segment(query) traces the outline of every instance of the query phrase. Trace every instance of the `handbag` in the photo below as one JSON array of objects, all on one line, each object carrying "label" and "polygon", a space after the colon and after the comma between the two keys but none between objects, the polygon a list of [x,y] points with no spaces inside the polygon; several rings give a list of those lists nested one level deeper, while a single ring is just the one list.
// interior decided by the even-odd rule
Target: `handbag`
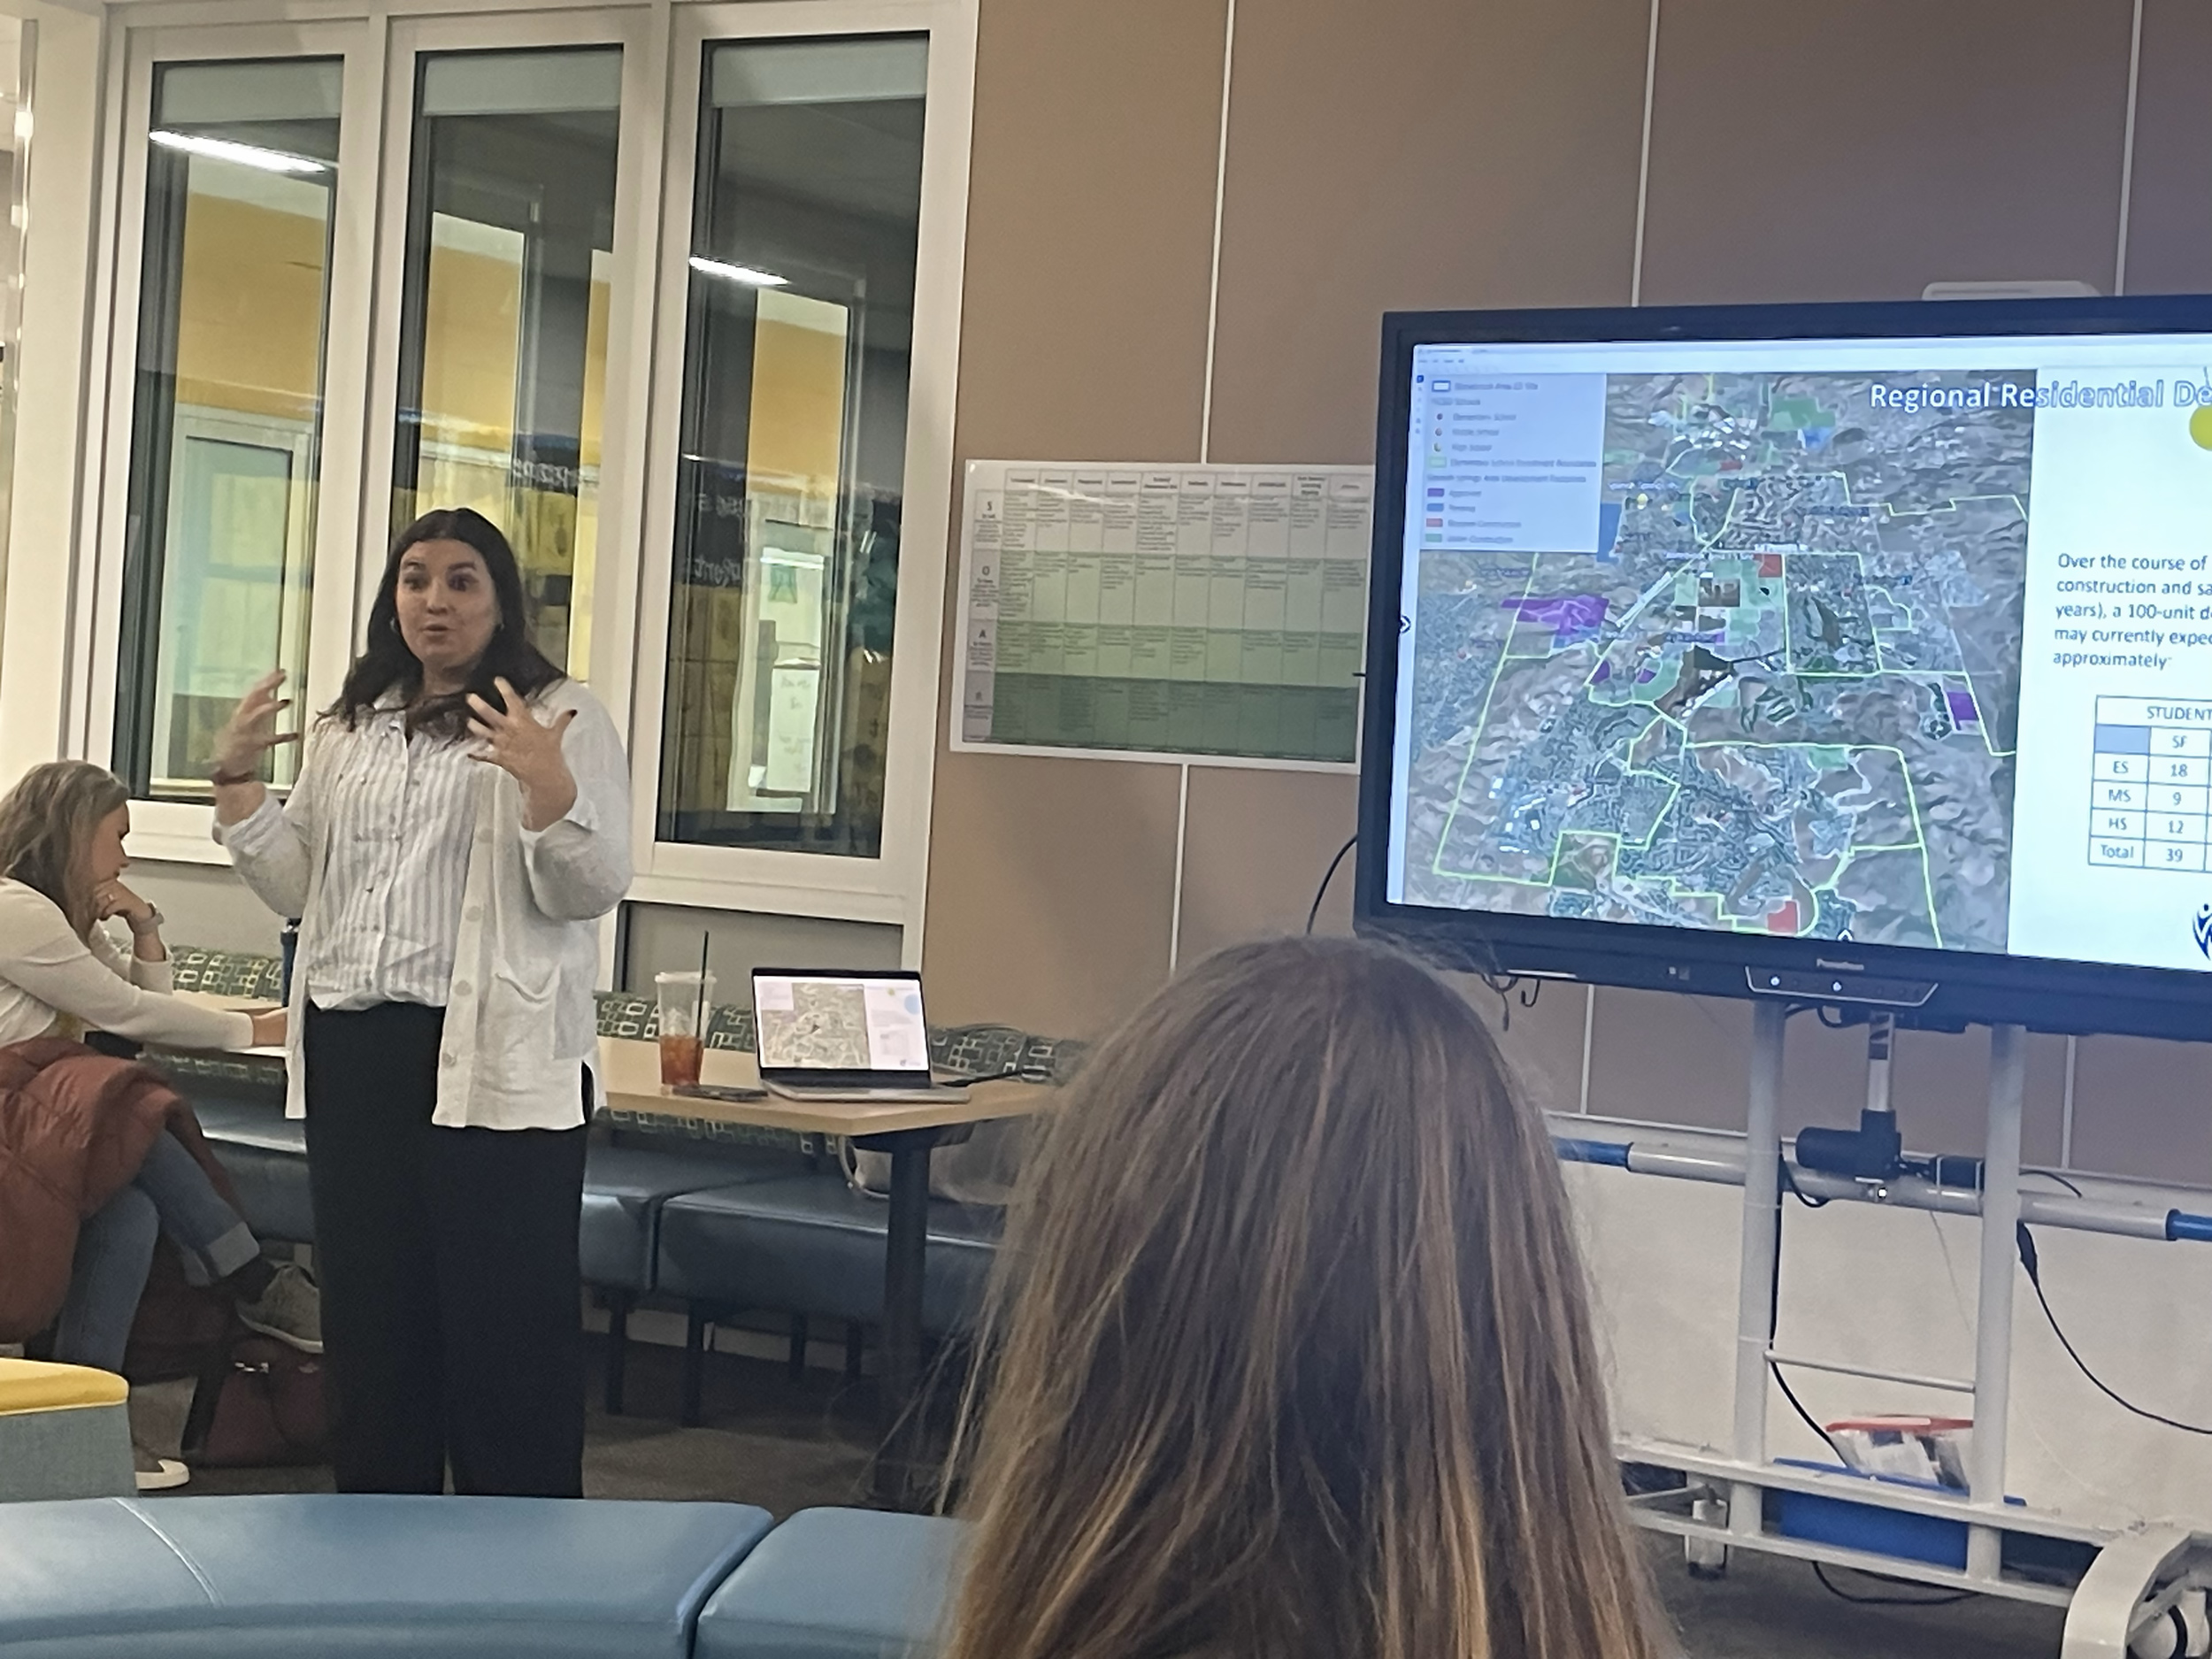
[{"label": "handbag", "polygon": [[232,1341],[202,1376],[184,1434],[185,1460],[195,1466],[215,1468],[271,1467],[323,1462],[329,1432],[322,1359],[266,1337],[247,1333]]}]

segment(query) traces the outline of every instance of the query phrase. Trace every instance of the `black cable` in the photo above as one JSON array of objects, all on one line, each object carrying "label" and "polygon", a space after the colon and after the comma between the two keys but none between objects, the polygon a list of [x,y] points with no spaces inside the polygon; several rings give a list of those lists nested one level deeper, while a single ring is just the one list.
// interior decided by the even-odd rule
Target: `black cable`
[{"label": "black cable", "polygon": [[2025,1223],[2016,1225],[2016,1240],[2020,1258],[2046,1318],[2071,1362],[2099,1391],[2131,1414],[2185,1433],[2212,1437],[2212,1428],[2187,1424],[2134,1404],[2118,1394],[2094,1373],[2078,1354],[2056,1319],[2039,1279],[2039,1263],[2033,1240]]},{"label": "black cable", "polygon": [[2055,1171],[2037,1170],[2024,1172],[2039,1175],[2058,1183],[2077,1197],[2084,1196],[2082,1189],[2070,1179]]},{"label": "black cable", "polygon": [[[1862,1595],[1846,1590],[1830,1579],[1822,1563],[1810,1563],[1813,1572],[1823,1586],[1838,1598],[1857,1605],[1899,1607],[1938,1607],[1949,1605],[1972,1599],[1979,1592],[1963,1591],[1924,1596]],[[1911,1585],[1916,1581],[1847,1568],[1883,1584]]]},{"label": "black cable", "polygon": [[1805,1424],[1824,1441],[1840,1463],[1849,1469],[1850,1463],[1829,1432],[1816,1420],[1797,1397],[1783,1372],[1780,1363],[1770,1357],[1768,1362],[1770,1372],[1786,1400]]},{"label": "black cable", "polygon": [[1345,842],[1330,862],[1314,896],[1304,929],[1305,933],[1310,935],[1313,933],[1322,902],[1334,875],[1346,856],[1351,852],[1356,844],[1357,833]]},{"label": "black cable", "polygon": [[1825,1207],[1833,1201],[1832,1197],[1811,1198],[1805,1194],[1798,1184],[1793,1169],[1786,1156],[1779,1160],[1783,1187],[1808,1209],[1816,1209]]}]

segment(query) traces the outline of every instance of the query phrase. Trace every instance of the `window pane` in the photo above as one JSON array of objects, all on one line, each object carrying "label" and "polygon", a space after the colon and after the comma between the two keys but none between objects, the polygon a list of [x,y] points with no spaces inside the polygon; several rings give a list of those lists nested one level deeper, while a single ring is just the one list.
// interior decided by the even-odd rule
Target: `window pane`
[{"label": "window pane", "polygon": [[[114,764],[141,796],[204,797],[214,733],[250,683],[275,665],[289,670],[296,690],[305,663],[314,528],[328,251],[338,141],[341,66],[337,59],[169,65],[157,67],[147,160],[147,196],[126,543],[123,640]],[[278,783],[289,782],[296,752],[279,749],[272,761]]]},{"label": "window pane", "polygon": [[428,55],[419,60],[395,469],[394,531],[431,509],[471,506],[500,526],[515,546],[531,603],[534,638],[549,657],[580,678],[588,673],[590,598],[595,552],[621,66],[619,48]]},{"label": "window pane", "polygon": [[670,644],[658,817],[659,839],[876,856],[880,842],[924,124],[926,37],[883,36],[712,46],[704,78],[692,249]]}]

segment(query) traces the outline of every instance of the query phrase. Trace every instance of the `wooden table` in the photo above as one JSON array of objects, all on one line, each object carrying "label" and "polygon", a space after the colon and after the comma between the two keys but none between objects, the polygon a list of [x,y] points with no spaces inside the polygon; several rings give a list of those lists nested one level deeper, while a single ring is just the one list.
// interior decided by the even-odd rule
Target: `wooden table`
[{"label": "wooden table", "polygon": [[[966,1102],[893,1102],[793,1101],[771,1094],[758,1100],[728,1101],[675,1095],[659,1082],[658,1043],[632,1039],[601,1038],[599,1077],[611,1109],[641,1116],[725,1123],[849,1137],[861,1148],[890,1154],[891,1164],[882,1319],[881,1416],[886,1444],[874,1466],[876,1495],[892,1502],[908,1500],[919,1372],[930,1163],[934,1148],[962,1138],[978,1122],[1031,1115],[1053,1104],[1057,1090],[1012,1078],[973,1084]],[[710,1048],[702,1055],[703,1084],[758,1087],[756,1057],[746,1051]]]}]

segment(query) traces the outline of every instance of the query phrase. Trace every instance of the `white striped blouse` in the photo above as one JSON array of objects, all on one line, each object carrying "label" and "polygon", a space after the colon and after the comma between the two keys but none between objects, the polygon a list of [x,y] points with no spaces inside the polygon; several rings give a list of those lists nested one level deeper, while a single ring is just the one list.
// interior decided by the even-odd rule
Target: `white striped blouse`
[{"label": "white striped blouse", "polygon": [[[472,741],[405,732],[403,712],[396,709],[374,711],[350,731],[334,726],[320,733],[309,763],[318,775],[302,780],[312,792],[318,818],[335,826],[312,918],[301,928],[302,956],[294,972],[304,974],[307,998],[326,1010],[356,1010],[387,1002],[444,1007],[451,984],[482,763],[471,758]],[[250,847],[277,829],[273,797],[258,812],[224,833],[227,843]]]}]

